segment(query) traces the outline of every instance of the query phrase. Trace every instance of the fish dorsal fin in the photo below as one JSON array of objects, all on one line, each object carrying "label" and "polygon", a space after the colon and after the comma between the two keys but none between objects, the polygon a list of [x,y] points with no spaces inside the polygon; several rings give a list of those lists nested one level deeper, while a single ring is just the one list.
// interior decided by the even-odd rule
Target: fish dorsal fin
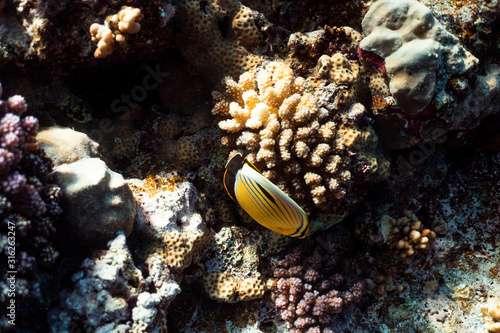
[{"label": "fish dorsal fin", "polygon": [[223,180],[225,188],[229,196],[236,202],[238,202],[236,198],[234,187],[235,187],[236,173],[241,169],[242,165],[242,157],[241,153],[236,153],[227,163],[225,167],[224,177]]},{"label": "fish dorsal fin", "polygon": [[245,157],[243,163],[243,165],[246,164],[248,165],[253,169],[260,174],[262,174],[259,169],[248,160],[247,157]]}]

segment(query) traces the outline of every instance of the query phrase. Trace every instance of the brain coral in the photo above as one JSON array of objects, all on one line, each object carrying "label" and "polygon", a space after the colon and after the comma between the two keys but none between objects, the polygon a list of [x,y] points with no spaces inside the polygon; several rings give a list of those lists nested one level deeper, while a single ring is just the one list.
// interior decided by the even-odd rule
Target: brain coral
[{"label": "brain coral", "polygon": [[[311,203],[325,211],[340,204],[349,190],[353,176],[355,161],[351,161],[351,157],[359,147],[368,147],[373,150],[373,145],[359,144],[363,139],[349,129],[355,129],[354,123],[364,130],[370,127],[364,122],[363,117],[352,116],[349,108],[342,118],[336,114],[341,111],[321,102],[325,89],[319,89],[313,94],[313,87],[307,84],[304,78],[295,76],[289,66],[281,62],[269,62],[258,70],[247,72],[241,75],[238,83],[229,77],[224,78],[225,92],[213,92],[216,103],[212,113],[220,116],[219,128],[229,133],[222,138],[222,144],[230,150],[235,149],[240,151],[259,167],[266,166],[262,173],[302,206],[307,211]],[[349,147],[345,145],[347,135],[355,135],[348,141]],[[331,93],[338,95],[338,89],[333,89]]]},{"label": "brain coral", "polygon": [[177,7],[175,18],[178,26],[176,37],[177,45],[181,51],[184,58],[204,77],[217,81],[227,75],[235,77],[252,68],[262,61],[262,57],[250,53],[247,48],[256,45],[259,39],[259,31],[255,25],[252,11],[237,0],[210,1],[194,0],[178,0],[174,2]]}]

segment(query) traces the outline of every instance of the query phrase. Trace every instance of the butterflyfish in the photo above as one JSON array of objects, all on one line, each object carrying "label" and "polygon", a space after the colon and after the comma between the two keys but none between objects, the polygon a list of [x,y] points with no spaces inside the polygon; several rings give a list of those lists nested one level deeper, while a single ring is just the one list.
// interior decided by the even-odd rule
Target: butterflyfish
[{"label": "butterflyfish", "polygon": [[236,202],[256,221],[263,226],[278,233],[292,237],[304,238],[309,236],[309,222],[306,214],[300,206],[280,189],[265,177],[260,172],[245,156],[244,160],[241,153],[236,153],[227,163],[225,167],[224,179],[224,183],[226,190],[231,198]]}]

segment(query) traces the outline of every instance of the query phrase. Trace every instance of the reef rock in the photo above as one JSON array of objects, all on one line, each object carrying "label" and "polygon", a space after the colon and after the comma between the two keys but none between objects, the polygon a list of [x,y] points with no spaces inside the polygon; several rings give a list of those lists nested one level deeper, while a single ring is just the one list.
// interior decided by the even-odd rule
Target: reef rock
[{"label": "reef rock", "polygon": [[211,236],[201,216],[196,210],[196,204],[201,200],[193,184],[177,175],[161,173],[154,176],[149,176],[144,180],[134,179],[128,180],[139,206],[137,212],[137,222],[138,228],[146,228],[161,239],[153,254],[149,259],[150,263],[159,261],[164,266],[169,268],[178,273],[191,264],[192,260],[198,260],[204,253],[211,240]]},{"label": "reef rock", "polygon": [[486,117],[498,112],[499,86],[500,74],[499,67],[486,61],[482,63],[461,44],[459,39],[444,28],[429,8],[414,0],[395,1],[391,0],[382,0],[373,4],[363,20],[362,25],[365,38],[359,43],[359,54],[366,68],[371,64],[385,78],[387,89],[372,90],[372,111],[381,145],[388,149],[402,149],[410,147],[422,141],[445,141],[450,131],[461,131],[474,128]]},{"label": "reef rock", "polygon": [[63,193],[62,203],[66,223],[63,227],[70,239],[87,248],[103,247],[110,239],[114,238],[117,232],[122,231],[127,237],[131,233],[136,210],[136,204],[131,191],[121,175],[110,170],[102,160],[95,158],[84,159],[74,163],[61,165],[55,168],[50,176],[51,180],[60,186]]},{"label": "reef rock", "polygon": [[84,158],[93,157],[100,157],[99,144],[92,140],[85,134],[68,128],[56,126],[51,126],[40,131],[37,136],[38,145],[40,146],[53,161],[55,166],[67,163],[72,163]]},{"label": "reef rock", "polygon": [[66,296],[58,308],[52,309],[49,315],[52,327],[52,332],[75,331],[76,322],[83,322],[86,328],[96,332],[134,332],[159,331],[162,326],[166,325],[166,310],[169,304],[180,291],[179,285],[171,283],[158,290],[151,286],[150,292],[142,291],[148,283],[134,263],[130,251],[127,246],[125,236],[121,231],[116,238],[109,242],[109,250],[96,252],[93,256],[84,260],[81,271],[75,274],[72,279],[75,284],[75,289],[70,293],[66,290],[62,292]]}]

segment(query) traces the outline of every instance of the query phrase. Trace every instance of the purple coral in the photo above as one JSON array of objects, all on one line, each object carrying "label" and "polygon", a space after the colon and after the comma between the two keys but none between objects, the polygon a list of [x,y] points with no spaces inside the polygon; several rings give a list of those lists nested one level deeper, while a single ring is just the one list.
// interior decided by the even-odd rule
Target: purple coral
[{"label": "purple coral", "polygon": [[323,258],[317,251],[307,257],[301,247],[297,247],[283,259],[278,261],[272,274],[278,279],[272,295],[279,317],[292,326],[291,332],[303,333],[310,332],[333,332],[332,325],[335,315],[343,310],[349,311],[354,309],[355,303],[360,302],[365,286],[364,282],[351,283],[350,279],[334,272],[336,265],[336,260],[329,255]]},{"label": "purple coral", "polygon": [[[45,156],[44,152],[37,147],[36,138],[38,127],[38,120],[32,116],[22,116],[27,109],[27,103],[22,96],[16,95],[4,100],[0,100],[0,221],[2,228],[0,235],[0,254],[2,262],[7,263],[7,256],[15,256],[15,265],[9,266],[9,270],[17,270],[16,283],[16,296],[20,302],[26,296],[37,295],[38,285],[34,272],[36,265],[52,266],[59,254],[52,245],[51,240],[55,234],[53,223],[57,215],[61,213],[58,203],[59,199],[59,187],[47,183],[48,174],[52,169],[52,161]],[[0,271],[3,281],[7,281],[7,265],[2,265]],[[0,294],[6,295],[8,287],[5,283],[0,283]],[[0,296],[0,304],[4,304],[9,299]],[[8,239],[12,236],[16,243],[14,244]],[[15,247],[15,254],[8,250]],[[2,94],[2,89],[0,84],[0,99]]]}]

